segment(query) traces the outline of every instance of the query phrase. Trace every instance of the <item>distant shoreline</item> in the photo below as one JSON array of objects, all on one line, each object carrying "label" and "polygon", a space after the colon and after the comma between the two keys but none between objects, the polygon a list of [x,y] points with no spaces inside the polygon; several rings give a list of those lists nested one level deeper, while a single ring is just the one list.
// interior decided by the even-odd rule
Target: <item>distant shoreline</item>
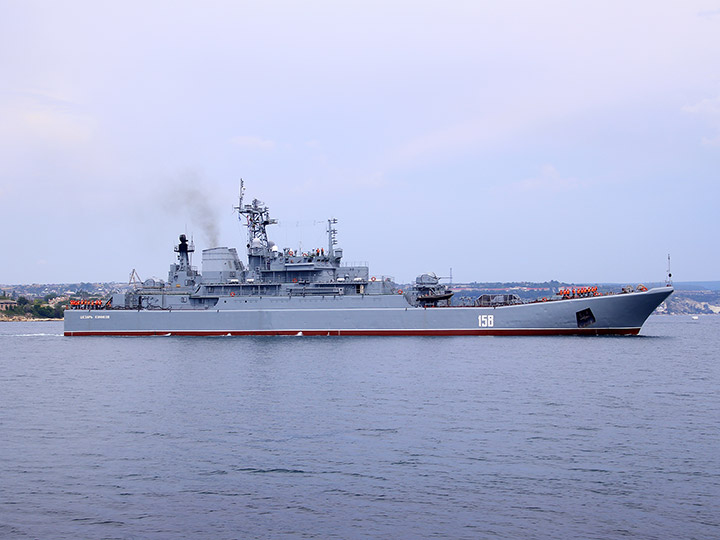
[{"label": "distant shoreline", "polygon": [[61,318],[39,318],[17,317],[10,318],[0,318],[0,323],[11,322],[43,322],[62,321],[65,319]]}]

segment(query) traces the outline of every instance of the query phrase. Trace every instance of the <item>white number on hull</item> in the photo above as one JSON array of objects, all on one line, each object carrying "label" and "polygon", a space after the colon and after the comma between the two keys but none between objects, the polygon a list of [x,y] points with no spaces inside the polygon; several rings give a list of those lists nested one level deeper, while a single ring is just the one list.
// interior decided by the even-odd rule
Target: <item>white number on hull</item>
[{"label": "white number on hull", "polygon": [[494,315],[479,315],[478,318],[479,327],[483,328],[484,327],[493,327],[494,325]]}]

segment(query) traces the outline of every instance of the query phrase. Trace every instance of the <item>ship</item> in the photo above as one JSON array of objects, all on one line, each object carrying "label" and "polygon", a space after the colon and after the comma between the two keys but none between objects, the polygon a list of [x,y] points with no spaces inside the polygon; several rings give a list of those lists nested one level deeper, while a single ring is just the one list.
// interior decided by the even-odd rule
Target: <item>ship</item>
[{"label": "ship", "polygon": [[156,279],[134,279],[126,292],[115,293],[102,300],[73,302],[64,312],[64,336],[475,336],[534,335],[637,335],[648,316],[674,291],[669,278],[664,287],[627,286],[616,292],[601,292],[594,286],[558,289],[547,297],[527,301],[514,294],[486,294],[455,302],[453,289],[433,272],[421,273],[411,285],[403,287],[389,277],[373,275],[367,265],[347,265],[343,263],[343,249],[338,246],[336,218],[327,219],[327,246],[306,251],[281,248],[268,237],[268,227],[276,223],[265,203],[257,199],[244,204],[245,188],[242,182],[235,212],[247,229],[247,259],[241,262],[236,248],[214,247],[202,251],[201,272],[191,264],[195,244],[183,233],[174,248],[177,260],[170,265],[167,281]]}]

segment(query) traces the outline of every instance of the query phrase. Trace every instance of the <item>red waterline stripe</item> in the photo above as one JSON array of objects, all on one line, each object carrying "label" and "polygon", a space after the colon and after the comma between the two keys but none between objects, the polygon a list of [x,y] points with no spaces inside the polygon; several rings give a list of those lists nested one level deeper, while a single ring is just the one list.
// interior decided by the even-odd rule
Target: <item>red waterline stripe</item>
[{"label": "red waterline stripe", "polygon": [[306,336],[537,336],[560,335],[637,335],[641,328],[604,328],[594,329],[585,328],[581,329],[458,329],[446,330],[440,329],[418,330],[374,330],[370,329],[356,330],[295,330],[217,331],[65,331],[64,336],[216,336],[295,336],[299,334]]}]

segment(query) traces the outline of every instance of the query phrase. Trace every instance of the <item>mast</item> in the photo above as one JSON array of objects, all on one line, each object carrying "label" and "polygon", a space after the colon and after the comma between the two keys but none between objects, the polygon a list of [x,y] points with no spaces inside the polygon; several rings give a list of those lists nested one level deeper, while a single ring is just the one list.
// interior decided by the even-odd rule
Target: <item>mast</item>
[{"label": "mast", "polygon": [[244,191],[244,181],[241,180],[238,206],[234,207],[238,212],[238,217],[242,223],[242,218],[239,216],[245,216],[248,229],[248,254],[259,254],[258,249],[267,249],[268,245],[268,240],[266,226],[277,223],[277,219],[271,219],[269,215],[269,208],[261,201],[257,199],[253,199],[252,203],[243,205]]},{"label": "mast", "polygon": [[190,254],[194,252],[194,245],[191,240],[189,244],[185,234],[180,234],[179,239],[180,243],[174,247],[174,251],[178,253],[178,270],[187,272],[191,269]]},{"label": "mast", "polygon": [[264,202],[254,199],[251,204],[243,204],[244,194],[245,190],[244,186],[244,182],[241,178],[240,185],[238,205],[234,208],[238,213],[238,219],[242,222],[242,216],[244,216],[248,230],[248,241],[247,245],[248,261],[250,269],[257,271],[263,266],[263,260],[270,256],[268,238],[266,229],[267,225],[276,224],[278,220],[270,218],[269,209]]}]

